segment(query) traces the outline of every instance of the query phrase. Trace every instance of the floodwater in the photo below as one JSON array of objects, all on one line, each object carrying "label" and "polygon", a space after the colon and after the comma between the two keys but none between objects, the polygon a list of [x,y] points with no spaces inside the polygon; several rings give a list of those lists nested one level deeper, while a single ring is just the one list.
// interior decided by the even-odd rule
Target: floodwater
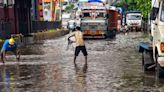
[{"label": "floodwater", "polygon": [[122,34],[118,34],[115,39],[97,40],[86,40],[86,47],[88,51],[88,65],[84,67],[84,58],[82,52],[77,59],[77,66],[73,65],[74,46],[70,45],[68,50],[66,50],[67,45],[66,36],[58,38],[51,40],[45,40],[37,44],[33,45],[29,45],[22,48],[22,53],[20,62],[15,61],[15,56],[7,56],[7,60],[5,64],[0,63],[0,92],[164,92],[164,80],[162,79],[157,80],[155,76],[155,72],[148,72],[144,73],[142,68],[141,55],[138,51],[138,46],[137,48],[139,42],[148,40],[144,34],[137,32],[139,33],[129,33],[126,35]]}]

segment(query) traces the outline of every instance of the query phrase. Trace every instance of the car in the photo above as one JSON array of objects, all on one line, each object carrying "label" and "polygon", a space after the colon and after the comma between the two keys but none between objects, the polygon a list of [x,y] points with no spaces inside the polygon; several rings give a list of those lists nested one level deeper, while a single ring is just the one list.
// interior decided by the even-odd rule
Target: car
[{"label": "car", "polygon": [[73,20],[69,20],[71,21],[68,21],[67,28],[68,29],[71,31],[72,30],[75,28],[76,28],[77,23]]}]

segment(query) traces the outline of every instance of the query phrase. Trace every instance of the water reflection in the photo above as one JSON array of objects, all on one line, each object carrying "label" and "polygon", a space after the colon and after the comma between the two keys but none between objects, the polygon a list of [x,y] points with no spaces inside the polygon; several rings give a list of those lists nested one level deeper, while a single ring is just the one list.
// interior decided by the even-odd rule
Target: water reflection
[{"label": "water reflection", "polygon": [[[16,66],[11,66],[10,69],[5,66],[1,66],[1,70],[0,73],[1,71],[0,80],[0,92],[16,92],[16,84],[17,84],[19,83],[15,82],[17,73],[19,73],[17,71],[18,67]],[[11,70],[14,69],[13,71]]]},{"label": "water reflection", "polygon": [[76,86],[76,91],[74,92],[87,92],[87,85],[86,78],[87,68],[87,64],[85,64],[81,69],[78,65],[77,67],[77,64],[75,64],[75,69],[76,73],[75,71],[76,84],[75,82]]},{"label": "water reflection", "polygon": [[1,65],[0,68],[0,92],[24,92],[28,90],[29,91],[35,90],[35,88],[41,86],[41,81],[44,81],[45,77],[44,67],[41,66],[43,65],[37,66],[39,65],[22,65],[16,64],[14,65]]}]

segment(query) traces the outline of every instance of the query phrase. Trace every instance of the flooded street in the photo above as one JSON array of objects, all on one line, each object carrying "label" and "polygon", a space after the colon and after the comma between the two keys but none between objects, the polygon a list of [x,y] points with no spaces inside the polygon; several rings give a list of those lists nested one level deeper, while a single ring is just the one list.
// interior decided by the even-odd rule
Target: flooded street
[{"label": "flooded street", "polygon": [[84,66],[85,61],[82,53],[80,53],[77,59],[77,66],[74,66],[73,62],[74,50],[73,45],[70,45],[70,49],[66,50],[67,45],[66,36],[59,38],[51,40],[46,40],[37,44],[33,45],[29,45],[23,48],[22,54],[20,62],[16,62],[14,56],[7,56],[7,60],[5,64],[0,63],[0,92],[164,92],[164,80],[160,79],[158,82],[155,77],[155,73],[153,72],[144,73],[142,68],[142,64],[141,53],[138,52],[138,46],[137,48],[139,42],[147,40],[143,34],[138,32],[139,33],[130,33],[126,35],[122,34],[118,34],[115,39],[97,40],[86,40],[86,47],[88,51],[88,67]]}]

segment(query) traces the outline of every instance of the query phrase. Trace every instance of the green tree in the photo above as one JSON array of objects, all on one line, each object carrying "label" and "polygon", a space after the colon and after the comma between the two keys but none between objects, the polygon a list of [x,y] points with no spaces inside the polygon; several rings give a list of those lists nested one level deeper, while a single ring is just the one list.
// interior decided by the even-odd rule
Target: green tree
[{"label": "green tree", "polygon": [[116,5],[118,7],[125,7],[123,8],[127,10],[125,11],[136,10],[141,11],[144,17],[147,17],[150,12],[151,6],[151,0],[121,0],[119,4],[118,2]]},{"label": "green tree", "polygon": [[136,4],[137,2],[136,7],[138,11],[139,9],[142,13],[144,17],[147,17],[150,12],[151,8],[151,0],[136,0]]},{"label": "green tree", "polygon": [[65,11],[70,12],[72,9],[73,11],[74,5],[75,4],[70,4],[70,5],[66,7]]}]

